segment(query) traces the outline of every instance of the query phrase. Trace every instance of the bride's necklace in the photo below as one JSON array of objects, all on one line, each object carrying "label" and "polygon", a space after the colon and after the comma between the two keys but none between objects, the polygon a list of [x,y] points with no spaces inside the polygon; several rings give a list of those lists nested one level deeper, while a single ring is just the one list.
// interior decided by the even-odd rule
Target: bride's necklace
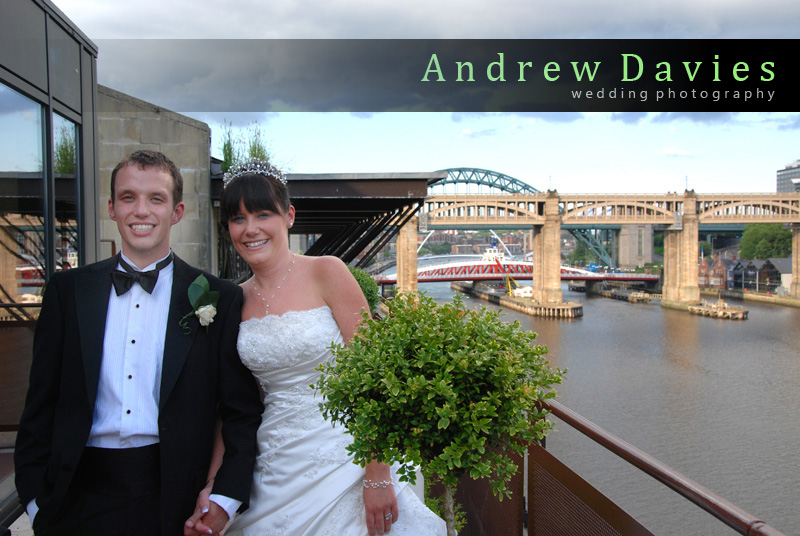
[{"label": "bride's necklace", "polygon": [[255,275],[252,280],[252,283],[257,295],[262,301],[265,307],[266,313],[268,316],[269,312],[269,308],[270,304],[279,290],[280,290],[281,286],[291,272],[295,262],[296,255],[292,252],[292,262],[291,262],[287,272],[276,287],[275,290],[268,300],[263,297],[260,293],[255,281]]}]

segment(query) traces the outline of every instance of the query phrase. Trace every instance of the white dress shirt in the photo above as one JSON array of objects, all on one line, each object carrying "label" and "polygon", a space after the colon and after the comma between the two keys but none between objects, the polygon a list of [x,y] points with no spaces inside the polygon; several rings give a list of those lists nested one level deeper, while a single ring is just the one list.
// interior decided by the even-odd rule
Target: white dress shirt
[{"label": "white dress shirt", "polygon": [[[119,297],[112,288],[109,298],[99,382],[92,426],[87,446],[105,448],[135,448],[158,443],[158,413],[163,355],[171,297],[174,263],[170,263],[159,272],[158,280],[152,294],[145,292],[139,284],[134,284],[129,291]],[[132,266],[136,266],[123,254],[123,259]],[[151,270],[158,263],[154,263],[142,270]]]}]

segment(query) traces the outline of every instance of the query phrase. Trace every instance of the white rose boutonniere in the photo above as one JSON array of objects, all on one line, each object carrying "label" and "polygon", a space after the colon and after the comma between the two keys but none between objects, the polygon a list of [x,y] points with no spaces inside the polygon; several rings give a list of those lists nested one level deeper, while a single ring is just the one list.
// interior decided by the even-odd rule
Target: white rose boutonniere
[{"label": "white rose boutonniere", "polygon": [[216,308],[220,295],[219,291],[211,291],[209,283],[205,276],[199,275],[190,286],[188,290],[188,296],[193,310],[185,315],[180,321],[180,325],[188,335],[191,331],[187,321],[190,317],[195,316],[199,319],[200,325],[206,328],[212,323],[217,311]]},{"label": "white rose boutonniere", "polygon": [[198,318],[201,326],[207,326],[213,322],[214,317],[216,314],[216,309],[214,305],[204,305],[195,311],[195,314]]}]

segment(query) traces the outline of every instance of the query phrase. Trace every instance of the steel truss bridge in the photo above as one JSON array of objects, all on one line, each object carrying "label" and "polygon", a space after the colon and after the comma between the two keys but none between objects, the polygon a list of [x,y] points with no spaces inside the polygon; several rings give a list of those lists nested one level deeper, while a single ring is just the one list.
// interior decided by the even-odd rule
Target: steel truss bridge
[{"label": "steel truss bridge", "polygon": [[[437,264],[419,268],[417,272],[417,282],[422,283],[456,281],[471,281],[504,280],[508,275],[515,280],[533,280],[533,263],[528,261],[520,261],[508,260],[493,262],[477,260],[473,261]],[[636,281],[653,283],[659,280],[659,276],[650,274],[618,273],[597,273],[570,267],[561,266],[561,280],[610,281]],[[397,283],[397,274],[375,275],[376,282],[381,285]]]},{"label": "steel truss bridge", "polygon": [[[451,184],[456,191],[459,185],[465,185],[468,189],[472,184],[481,189],[510,194],[534,194],[541,193],[541,191],[518,179],[504,174],[488,170],[476,168],[450,168],[442,171],[448,173],[447,177],[432,184],[429,190],[433,197],[437,197],[436,190],[446,191]],[[617,266],[614,257],[597,237],[586,228],[566,228],[577,241],[583,243],[605,266]],[[421,222],[423,229],[427,222],[424,210],[421,214]]]}]

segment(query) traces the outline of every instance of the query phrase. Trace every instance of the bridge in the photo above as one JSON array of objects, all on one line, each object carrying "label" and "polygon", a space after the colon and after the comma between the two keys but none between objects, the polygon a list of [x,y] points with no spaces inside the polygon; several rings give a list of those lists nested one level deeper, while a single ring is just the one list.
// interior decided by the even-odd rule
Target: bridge
[{"label": "bridge", "polygon": [[[699,301],[698,271],[699,251],[699,233],[702,226],[726,226],[756,223],[785,223],[792,229],[793,256],[792,261],[793,280],[789,294],[800,299],[800,192],[784,193],[760,193],[700,194],[691,191],[661,194],[560,194],[556,191],[539,192],[531,187],[524,188],[521,181],[491,171],[456,168],[448,171],[448,178],[430,184],[429,194],[419,212],[419,222],[413,221],[413,244],[411,234],[404,243],[402,229],[398,241],[398,260],[399,286],[415,285],[416,260],[411,267],[402,258],[416,256],[416,226],[426,229],[469,229],[484,228],[529,229],[531,234],[533,297],[540,303],[561,303],[560,235],[562,228],[600,228],[604,226],[657,226],[665,235],[663,304],[681,306]],[[479,185],[487,189],[500,190],[500,193],[437,193],[436,183],[456,184],[460,182]]]},{"label": "bridge", "polygon": [[557,197],[558,215],[563,226],[647,224],[665,225],[671,227],[680,226],[684,215],[696,215],[699,224],[800,223],[800,193],[750,194],[697,194],[693,192],[660,194],[561,194],[551,191],[535,193],[496,195],[435,195],[427,197],[420,219],[428,229],[523,228],[533,225],[543,225],[546,220],[545,206],[550,198]]},{"label": "bridge", "polygon": [[[508,275],[515,280],[533,280],[533,263],[529,261],[522,261],[505,259],[497,262],[477,260],[448,263],[440,263],[418,268],[417,275],[417,282],[422,283],[455,281],[473,281],[504,280]],[[561,280],[610,281],[638,281],[650,283],[655,283],[661,278],[657,275],[614,272],[610,273],[598,273],[566,266],[561,266],[560,271]],[[397,273],[376,275],[375,280],[380,285],[397,284]]]}]

